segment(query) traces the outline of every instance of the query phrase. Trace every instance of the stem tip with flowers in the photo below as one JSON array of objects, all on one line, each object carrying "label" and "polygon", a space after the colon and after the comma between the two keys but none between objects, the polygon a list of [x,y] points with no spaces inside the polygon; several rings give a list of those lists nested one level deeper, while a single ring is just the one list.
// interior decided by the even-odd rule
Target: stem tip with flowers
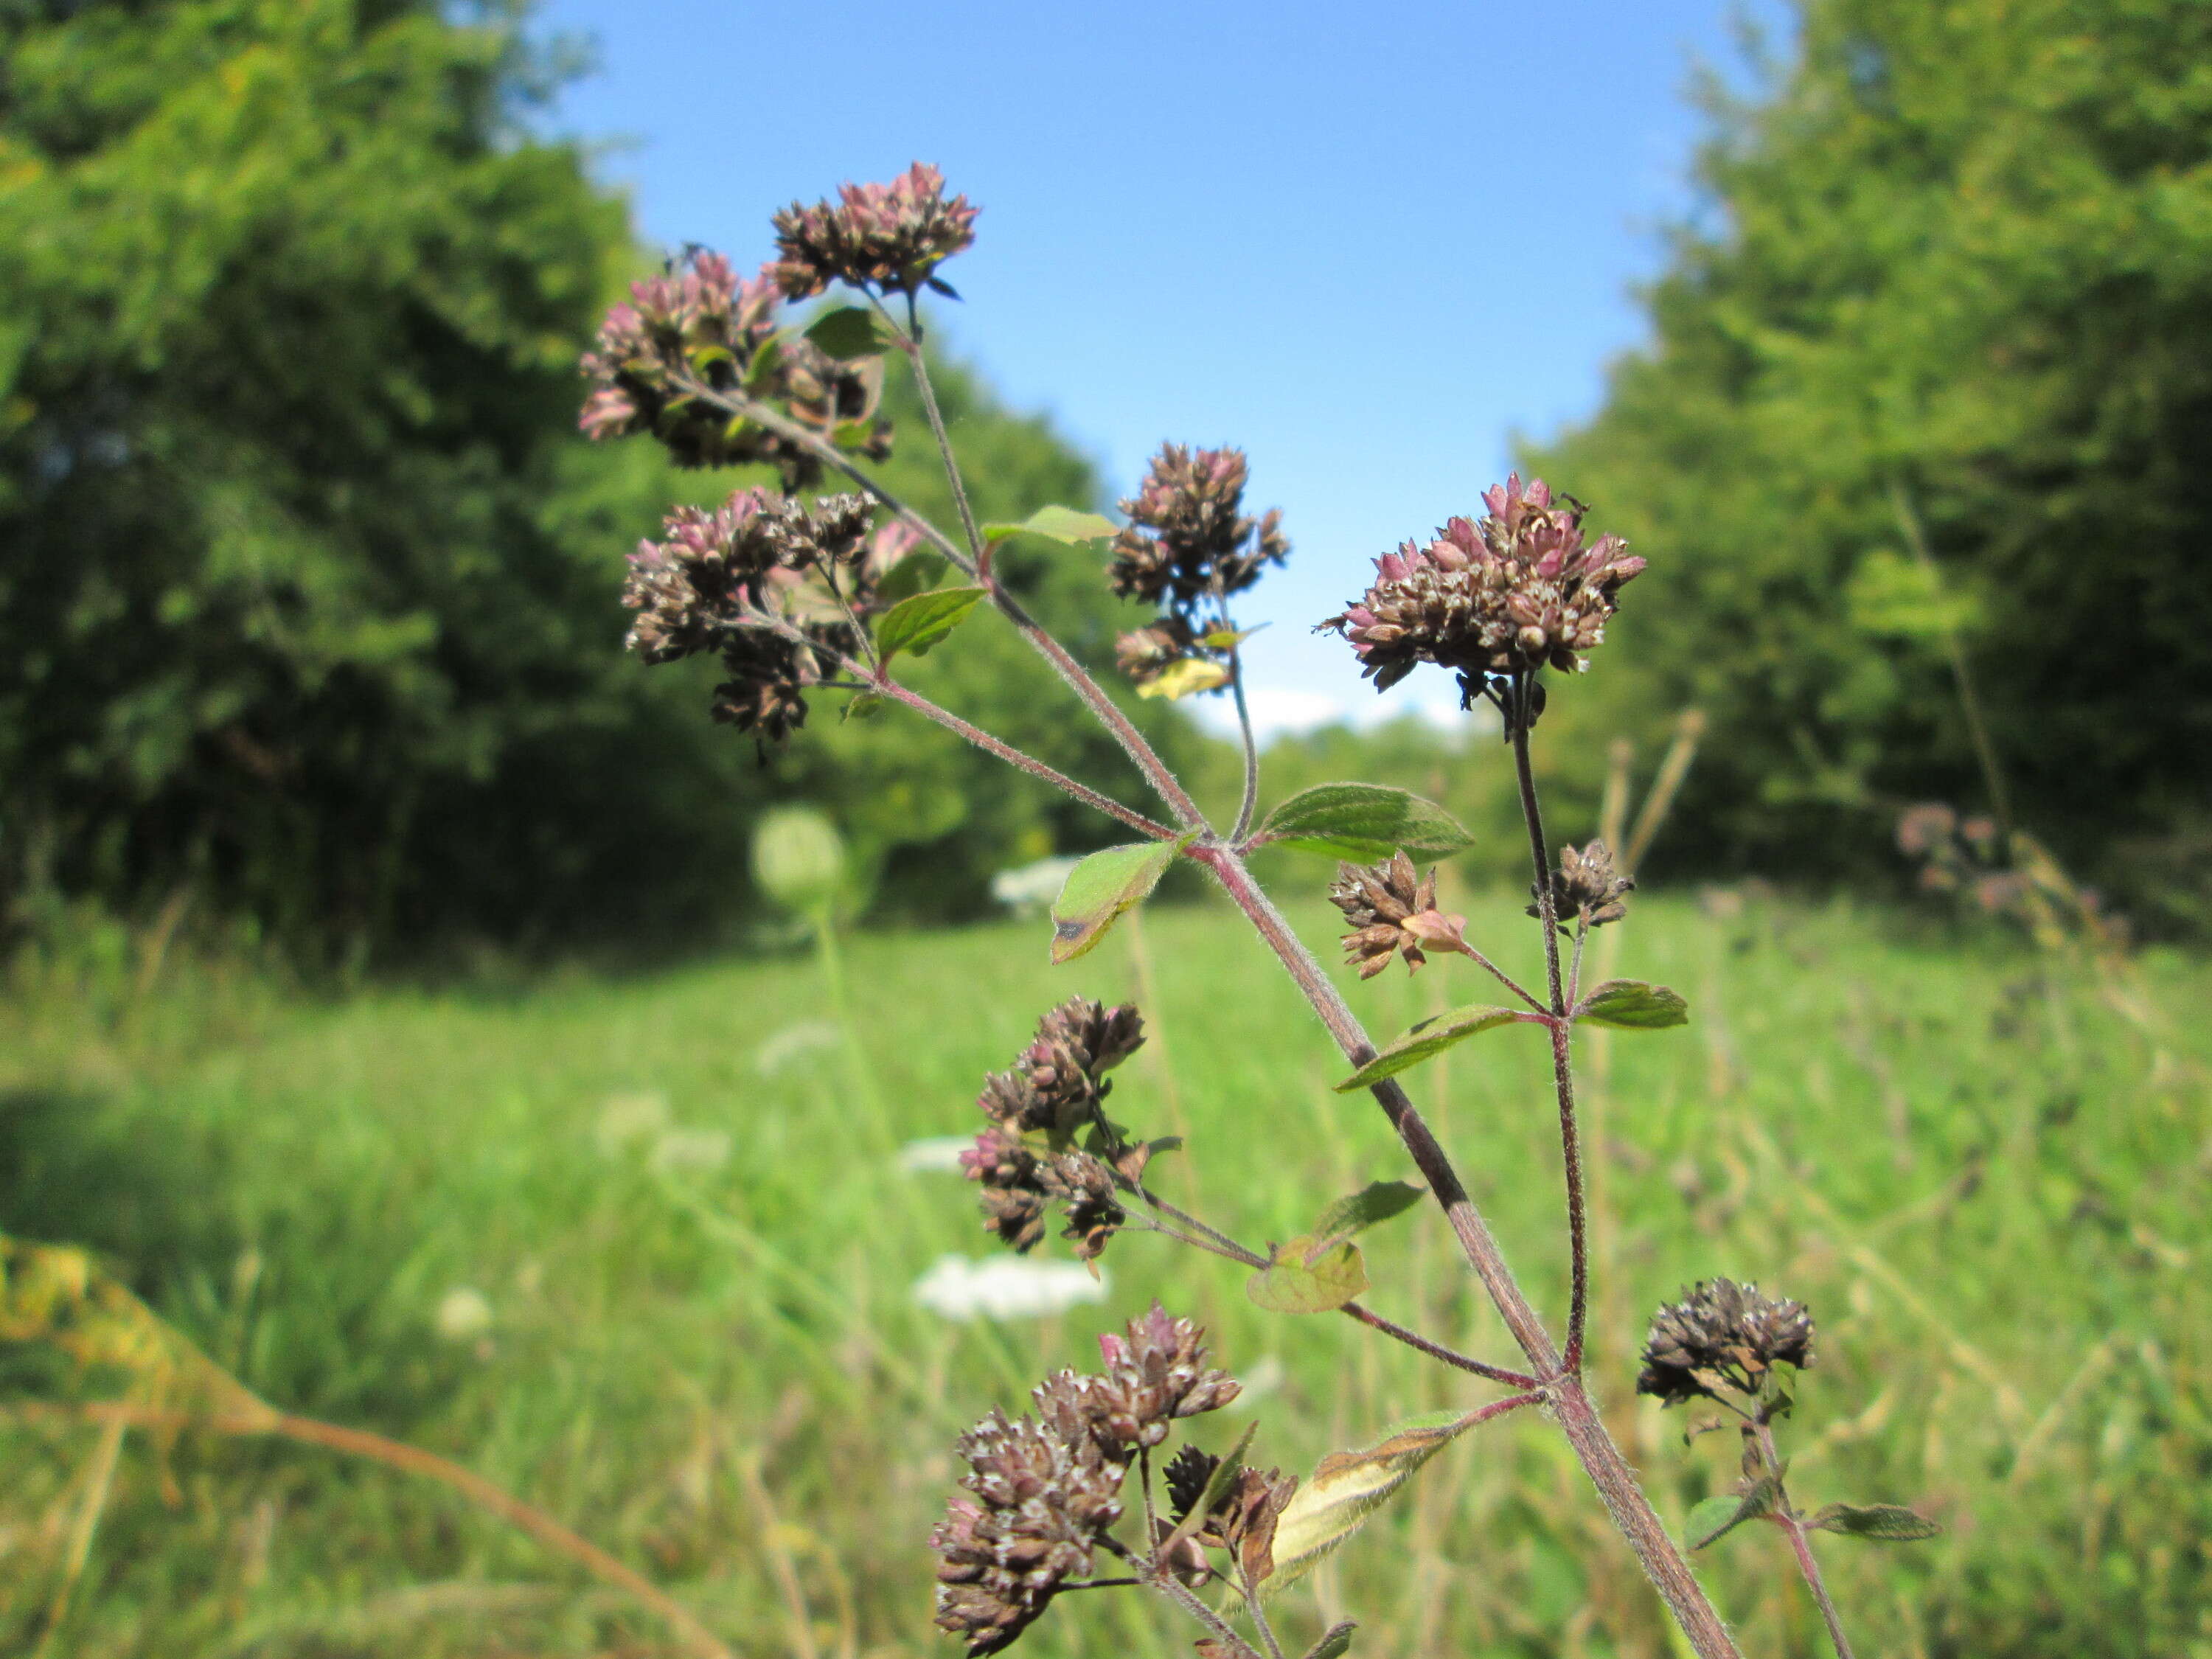
[{"label": "stem tip with flowers", "polygon": [[[1010,1645],[1064,1592],[1129,1589],[1152,1591],[1199,1624],[1208,1659],[1284,1659],[1261,1600],[1297,1579],[1456,1436],[1534,1404],[1564,1435],[1691,1648],[1704,1659],[1735,1659],[1736,1646],[1601,1423],[1583,1378],[1589,1269],[1571,1046],[1577,1024],[1658,1030],[1687,1018],[1674,992],[1632,980],[1582,986],[1583,939],[1623,915],[1627,890],[1602,842],[1548,853],[1529,750],[1552,674],[1582,669],[1643,561],[1614,536],[1584,538],[1583,505],[1516,476],[1484,495],[1484,511],[1382,556],[1367,592],[1321,626],[1345,636],[1380,691],[1428,664],[1457,675],[1463,708],[1486,701],[1502,718],[1528,835],[1544,976],[1534,991],[1471,943],[1413,859],[1457,850],[1471,839],[1441,808],[1398,790],[1350,782],[1303,792],[1258,819],[1260,779],[1233,601],[1290,555],[1279,512],[1248,513],[1243,452],[1163,445],[1120,526],[1083,509],[1047,507],[1021,526],[979,524],[932,391],[916,301],[925,290],[957,298],[939,269],[972,242],[977,210],[920,162],[896,179],[775,215],[776,257],[748,282],[714,253],[635,286],[584,362],[594,385],[581,424],[595,438],[650,434],[683,465],[768,465],[781,489],[739,490],[714,513],[683,507],[631,559],[632,647],[650,663],[714,653],[728,671],[713,711],[764,745],[789,740],[819,690],[863,691],[908,709],[1115,820],[1140,838],[1083,860],[1054,907],[1054,961],[1082,955],[1182,857],[1205,867],[1287,971],[1355,1073],[1340,1088],[1372,1092],[1421,1181],[1380,1180],[1322,1207],[1306,1231],[1259,1251],[1152,1192],[1146,1170],[1179,1141],[1143,1138],[1109,1115],[1109,1072],[1145,1041],[1139,1011],[1071,999],[1046,1014],[1012,1068],[987,1077],[978,1102],[985,1124],[963,1159],[992,1236],[1018,1252],[1038,1247],[1052,1212],[1078,1258],[1093,1263],[1121,1233],[1152,1233],[1239,1267],[1255,1304],[1282,1313],[1337,1312],[1464,1375],[1510,1390],[1324,1460],[1304,1482],[1245,1462],[1254,1431],[1224,1455],[1185,1444],[1156,1472],[1153,1455],[1180,1422],[1227,1405],[1240,1385],[1207,1364],[1202,1332],[1158,1306],[1103,1342],[1103,1373],[1059,1372],[1034,1390],[1035,1416],[988,1415],[958,1443],[968,1470],[937,1531],[939,1625],[980,1656]],[[1446,1047],[1514,1024],[1547,1028],[1562,1146],[1571,1293],[1561,1344],[1530,1303],[1449,1158],[1397,1079]],[[1017,532],[1102,562],[1112,591],[1156,611],[1115,653],[1138,696],[1232,696],[1242,738],[1245,783],[1233,826],[1218,830],[1087,665],[1024,611],[993,566],[994,547]],[[899,678],[902,657],[938,646],[987,603],[1049,665],[1166,809],[1163,823],[1054,769],[925,696]],[[1380,1048],[1250,872],[1248,854],[1264,845],[1342,859],[1332,889],[1360,975],[1465,957],[1514,999],[1422,1024]],[[1370,1310],[1360,1235],[1424,1200],[1436,1204],[1522,1352],[1510,1366],[1474,1358]],[[1752,1376],[1740,1352],[1788,1360],[1796,1305],[1719,1300],[1676,1309],[1646,1353],[1647,1376]],[[877,408],[885,354],[908,359],[962,522],[956,538],[893,495],[869,470],[892,441]],[[843,289],[862,300],[787,327],[777,307]],[[1256,1644],[1197,1591],[1218,1578],[1243,1605]],[[1336,1659],[1352,1638],[1340,1625],[1307,1657]],[[833,472],[858,493],[796,499]]]}]

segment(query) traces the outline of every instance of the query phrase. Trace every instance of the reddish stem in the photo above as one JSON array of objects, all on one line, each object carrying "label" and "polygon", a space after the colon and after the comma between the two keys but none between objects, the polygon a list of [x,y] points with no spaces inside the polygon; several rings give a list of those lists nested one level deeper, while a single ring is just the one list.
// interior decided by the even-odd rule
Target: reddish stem
[{"label": "reddish stem", "polygon": [[1558,937],[1555,894],[1529,753],[1529,713],[1533,686],[1529,675],[1517,675],[1507,706],[1522,806],[1531,846],[1539,918],[1544,938],[1552,1024],[1552,1048],[1565,1172],[1571,1255],[1571,1304],[1564,1368],[1578,1376],[1583,1359],[1588,1298],[1586,1200],[1573,1090],[1569,1008],[1563,984]]}]

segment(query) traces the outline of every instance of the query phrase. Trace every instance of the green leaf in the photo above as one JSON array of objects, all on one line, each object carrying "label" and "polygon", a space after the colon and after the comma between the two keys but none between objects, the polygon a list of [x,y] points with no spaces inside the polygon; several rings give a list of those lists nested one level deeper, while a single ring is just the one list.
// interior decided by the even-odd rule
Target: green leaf
[{"label": "green leaf", "polygon": [[949,635],[985,596],[986,590],[977,586],[921,592],[895,605],[877,624],[877,641],[879,656],[886,663],[902,650],[921,657]]},{"label": "green leaf", "polygon": [[1349,1092],[1363,1088],[1418,1065],[1472,1036],[1512,1023],[1534,1023],[1534,1016],[1505,1007],[1474,1004],[1418,1022],[1381,1049],[1376,1056],[1334,1088],[1336,1092]]},{"label": "green leaf", "polygon": [[1425,1194],[1426,1188],[1402,1182],[1374,1182],[1358,1193],[1335,1201],[1323,1213],[1312,1231],[1316,1239],[1332,1243],[1352,1237],[1408,1210]]},{"label": "green leaf", "polygon": [[943,555],[919,548],[907,554],[889,569],[877,586],[877,601],[888,606],[934,588],[949,568],[949,562]]},{"label": "green leaf", "polygon": [[1058,506],[1048,506],[1039,509],[1021,524],[987,524],[981,527],[987,543],[993,544],[1016,535],[1031,535],[1076,548],[1118,536],[1120,527],[1099,514]]},{"label": "green leaf", "polygon": [[1322,785],[1299,793],[1275,807],[1259,830],[1258,841],[1347,860],[1372,861],[1398,851],[1446,857],[1471,845],[1474,838],[1442,808],[1405,790],[1390,787],[1346,782]]},{"label": "green leaf", "polygon": [[1269,1266],[1255,1273],[1247,1281],[1248,1296],[1254,1304],[1267,1310],[1298,1314],[1332,1311],[1357,1297],[1368,1285],[1364,1260],[1357,1244],[1330,1242],[1308,1233],[1274,1249]]},{"label": "green leaf", "polygon": [[1583,1000],[1577,1018],[1601,1025],[1626,1030],[1655,1030],[1686,1024],[1688,1020],[1687,1002],[1673,989],[1640,981],[1613,980],[1601,984]]},{"label": "green leaf", "polygon": [[1914,1541],[1936,1536],[1943,1530],[1940,1524],[1906,1507],[1896,1505],[1853,1505],[1835,1503],[1824,1507],[1805,1523],[1808,1530],[1831,1531],[1875,1541]]},{"label": "green leaf", "polygon": [[774,389],[781,371],[784,352],[783,339],[780,337],[768,340],[756,351],[741,382],[743,391],[749,396],[758,397]]},{"label": "green leaf", "polygon": [[1332,1626],[1306,1654],[1304,1659],[1340,1659],[1348,1650],[1352,1636],[1358,1626],[1355,1621],[1346,1621]]},{"label": "green leaf", "polygon": [[1295,1493],[1279,1517],[1274,1540],[1275,1574],[1269,1582],[1270,1594],[1297,1580],[1328,1553],[1341,1545],[1421,1467],[1470,1425],[1462,1414],[1448,1411],[1415,1419],[1395,1427],[1370,1448],[1322,1458],[1311,1478]]},{"label": "green leaf", "polygon": [[864,448],[877,434],[877,423],[867,420],[851,420],[840,422],[834,427],[830,434],[832,443],[841,450],[855,450]]},{"label": "green leaf", "polygon": [[1138,689],[1140,698],[1165,698],[1174,700],[1199,692],[1213,690],[1227,684],[1231,677],[1227,667],[1200,657],[1186,657],[1172,664]]},{"label": "green leaf", "polygon": [[871,309],[860,307],[842,307],[824,313],[805,329],[805,337],[826,355],[841,362],[882,355],[896,343],[894,333],[882,318]]},{"label": "green leaf", "polygon": [[1685,1534],[1686,1545],[1692,1550],[1702,1549],[1741,1523],[1772,1513],[1780,1499],[1780,1483],[1770,1474],[1755,1483],[1748,1492],[1710,1498],[1694,1507],[1686,1523]]},{"label": "green leaf", "polygon": [[840,714],[841,721],[859,719],[871,719],[880,714],[885,701],[880,695],[872,692],[860,692],[854,695],[847,701]]},{"label": "green leaf", "polygon": [[1050,913],[1054,927],[1049,959],[1054,965],[1071,961],[1093,949],[1120,915],[1147,897],[1170,865],[1198,833],[1194,831],[1171,842],[1152,842],[1109,848],[1086,856],[1067,877]]}]

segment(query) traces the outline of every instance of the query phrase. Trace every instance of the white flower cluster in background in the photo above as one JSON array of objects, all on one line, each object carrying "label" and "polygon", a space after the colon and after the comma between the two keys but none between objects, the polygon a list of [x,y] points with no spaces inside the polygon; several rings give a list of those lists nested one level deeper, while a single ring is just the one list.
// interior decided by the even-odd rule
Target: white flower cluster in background
[{"label": "white flower cluster in background", "polygon": [[976,1261],[957,1255],[945,1255],[913,1285],[911,1295],[917,1304],[944,1316],[964,1322],[980,1317],[1000,1320],[1050,1316],[1082,1304],[1103,1302],[1109,1285],[1103,1270],[1096,1279],[1083,1267],[1073,1262],[1037,1261],[1006,1255]]}]

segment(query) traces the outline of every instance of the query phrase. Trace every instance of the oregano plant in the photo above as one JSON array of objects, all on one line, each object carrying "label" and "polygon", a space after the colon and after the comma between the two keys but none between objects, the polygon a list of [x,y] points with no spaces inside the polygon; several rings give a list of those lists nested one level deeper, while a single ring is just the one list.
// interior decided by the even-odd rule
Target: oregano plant
[{"label": "oregano plant", "polygon": [[[1146,1171],[1178,1142],[1140,1135],[1108,1110],[1112,1070],[1146,1041],[1140,1011],[1072,999],[1046,1012],[1012,1066],[984,1080],[980,1133],[962,1158],[992,1234],[1015,1251],[1036,1249],[1050,1224],[1088,1262],[1124,1230],[1148,1231],[1240,1265],[1255,1304],[1286,1315],[1340,1314],[1496,1391],[1325,1460],[1303,1480],[1261,1464],[1251,1430],[1225,1457],[1170,1443],[1180,1422],[1231,1403],[1241,1385],[1210,1362],[1203,1331],[1158,1304],[1101,1343],[1101,1370],[1057,1371],[1033,1391],[1034,1413],[987,1415],[957,1444],[967,1469],[937,1531],[937,1622],[976,1656],[1000,1651],[1071,1592],[1125,1589],[1164,1596],[1193,1620],[1206,1659],[1286,1659],[1265,1607],[1460,1435],[1531,1407],[1566,1441],[1693,1652],[1714,1659],[1738,1652],[1684,1554],[1755,1518],[1786,1531],[1844,1659],[1850,1653],[1807,1539],[1820,1530],[1885,1540],[1927,1535],[1930,1523],[1893,1506],[1793,1509],[1772,1433],[1813,1334],[1805,1310],[1718,1279],[1660,1313],[1638,1386],[1671,1402],[1700,1398],[1734,1413],[1744,1434],[1743,1480],[1671,1536],[1598,1416],[1585,1374],[1590,1267],[1572,1042],[1578,1025],[1659,1031],[1691,1017],[1676,991],[1630,979],[1584,983],[1585,944],[1622,915],[1632,887],[1601,842],[1552,849],[1530,757],[1552,682],[1583,668],[1643,561],[1614,536],[1586,537],[1583,505],[1517,476],[1483,493],[1481,512],[1382,556],[1365,592],[1317,626],[1341,635],[1382,692],[1426,664],[1456,675],[1463,707],[1495,709],[1519,787],[1542,965],[1525,983],[1468,937],[1417,860],[1457,852],[1470,837],[1441,807],[1401,790],[1350,781],[1306,790],[1261,815],[1260,765],[1248,711],[1235,600],[1291,553],[1278,513],[1247,513],[1243,453],[1164,444],[1119,524],[1079,507],[1048,507],[1019,525],[978,523],[932,388],[919,296],[955,296],[940,268],[972,242],[977,210],[919,162],[898,178],[775,215],[776,257],[745,278],[722,255],[696,250],[612,310],[584,368],[594,383],[581,422],[593,437],[650,434],[684,465],[764,465],[781,486],[738,490],[716,511],[678,507],[629,560],[630,646],[649,662],[719,657],[713,714],[765,745],[785,740],[824,690],[902,707],[1114,819],[1132,838],[1080,860],[1052,908],[1049,957],[1064,963],[1093,949],[1179,860],[1205,869],[1273,952],[1343,1055],[1342,1092],[1369,1094],[1399,1137],[1420,1182],[1382,1181],[1316,1208],[1308,1230],[1258,1249],[1154,1193]],[[1557,1330],[1531,1304],[1449,1157],[1400,1079],[1449,1047],[1522,1024],[1546,1033],[1564,1163],[1561,1241],[1570,1265],[1570,1301]],[[1029,614],[997,571],[999,549],[1016,536],[1054,544],[1158,617],[1119,639],[1116,662],[1141,696],[1229,696],[1241,730],[1244,787],[1232,823],[1212,823],[1090,671]],[[1142,810],[1062,774],[902,680],[905,660],[957,645],[958,630],[987,605],[1018,630],[1116,741],[1154,800]],[[1250,872],[1249,854],[1269,845],[1315,855],[1359,977],[1459,957],[1488,994],[1378,1044]],[[1470,1356],[1370,1310],[1360,1235],[1423,1202],[1435,1204],[1520,1352],[1504,1363]],[[909,365],[959,520],[941,527],[890,492],[870,470],[892,441],[878,406],[885,359]],[[850,296],[794,326],[781,307],[834,293]],[[1338,1625],[1306,1659],[1346,1653],[1353,1627]]]}]

